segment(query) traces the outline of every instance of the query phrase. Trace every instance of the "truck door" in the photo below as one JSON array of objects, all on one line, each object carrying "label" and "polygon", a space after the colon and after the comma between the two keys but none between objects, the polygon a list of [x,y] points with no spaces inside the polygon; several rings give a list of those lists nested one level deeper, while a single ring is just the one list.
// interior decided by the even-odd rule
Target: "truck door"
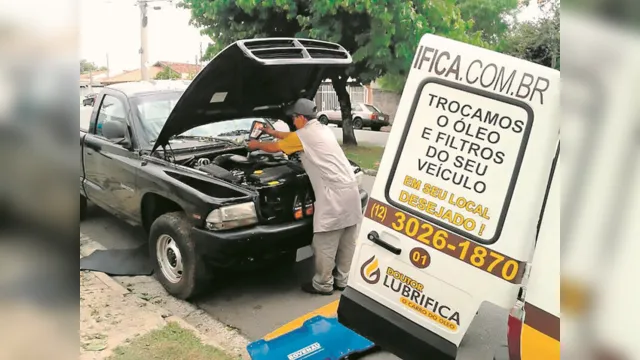
[{"label": "truck door", "polygon": [[127,220],[136,219],[139,215],[134,212],[139,208],[138,198],[136,194],[136,162],[140,162],[138,155],[132,151],[132,147],[126,148],[122,145],[114,143],[111,139],[106,138],[102,133],[102,125],[108,121],[119,121],[128,122],[128,104],[124,97],[117,94],[106,93],[102,98],[96,109],[92,114],[90,133],[85,139],[85,190],[89,199],[106,209],[110,209],[113,214]]},{"label": "truck door", "polygon": [[482,302],[487,301],[507,309],[513,306],[534,248],[539,217],[559,136],[559,120],[556,113],[559,103],[559,71],[484,49],[432,35],[424,35],[418,46],[361,226],[348,286],[341,297],[338,313],[340,322],[403,359],[455,359],[459,345]]}]

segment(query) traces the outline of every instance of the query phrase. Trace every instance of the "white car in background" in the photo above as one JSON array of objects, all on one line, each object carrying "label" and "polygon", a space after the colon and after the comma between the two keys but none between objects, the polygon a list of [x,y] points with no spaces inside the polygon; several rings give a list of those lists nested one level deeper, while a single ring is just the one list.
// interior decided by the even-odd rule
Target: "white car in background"
[{"label": "white car in background", "polygon": [[[389,115],[384,113],[376,107],[374,105],[361,103],[352,104],[352,123],[354,129],[361,129],[365,127],[369,127],[374,131],[379,131],[382,127],[390,125],[389,120]],[[340,108],[334,108],[336,109],[322,111],[318,113],[318,121],[326,125],[331,124],[335,124],[339,127],[342,127],[342,118]]]}]

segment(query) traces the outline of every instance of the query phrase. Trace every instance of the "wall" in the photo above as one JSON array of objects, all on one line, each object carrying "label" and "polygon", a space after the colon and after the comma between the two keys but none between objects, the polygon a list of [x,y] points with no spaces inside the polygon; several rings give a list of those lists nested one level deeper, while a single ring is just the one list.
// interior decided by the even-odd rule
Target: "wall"
[{"label": "wall", "polygon": [[[331,110],[339,106],[338,98],[330,82],[323,82],[317,92],[314,100],[317,106],[318,111]],[[367,89],[361,85],[352,83],[347,86],[347,91],[349,92],[352,104],[355,103],[369,103],[367,96]]]},{"label": "wall", "polygon": [[398,94],[380,89],[373,88],[373,99],[372,104],[379,108],[383,112],[390,115],[390,122],[393,123],[396,111],[398,107],[400,100],[401,94]]}]

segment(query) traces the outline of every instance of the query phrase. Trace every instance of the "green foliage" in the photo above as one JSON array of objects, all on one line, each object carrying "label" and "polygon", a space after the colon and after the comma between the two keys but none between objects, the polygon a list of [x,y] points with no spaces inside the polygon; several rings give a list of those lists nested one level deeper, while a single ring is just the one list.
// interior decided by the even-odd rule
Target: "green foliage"
[{"label": "green foliage", "polygon": [[155,75],[154,79],[159,80],[169,80],[180,79],[181,75],[175,71],[173,70],[168,66],[164,66],[162,70]]},{"label": "green foliage", "polygon": [[560,7],[558,3],[550,2],[546,14],[535,21],[525,22],[517,24],[514,28],[503,40],[498,47],[501,52],[539,64],[560,70]]},{"label": "green foliage", "polygon": [[[467,28],[466,33],[470,34],[457,39],[474,45],[481,46],[486,48],[495,49],[500,40],[509,29],[508,18],[516,13],[519,8],[519,4],[518,0],[455,0],[455,5],[459,10],[459,15],[466,24]],[[406,79],[406,75],[396,72],[391,71],[386,75],[381,77],[377,82],[383,89],[397,93],[402,93]],[[408,55],[408,63],[410,64],[413,54]],[[446,33],[441,34],[450,37]]]},{"label": "green foliage", "polygon": [[518,9],[518,0],[457,0],[456,2],[460,10],[462,18],[472,22],[471,32],[481,32],[483,40],[488,43],[494,45],[498,42],[501,37],[509,28],[507,17],[514,14]]},{"label": "green foliage", "polygon": [[85,59],[81,59],[79,63],[80,67],[80,73],[82,74],[87,73],[91,71],[103,71],[108,69],[105,66],[99,67],[96,64]]},{"label": "green foliage", "polygon": [[484,45],[480,33],[470,34],[473,23],[462,19],[456,0],[238,0],[184,0],[180,6],[191,9],[191,24],[203,28],[202,33],[209,36],[215,43],[207,48],[204,58],[209,60],[222,49],[237,40],[248,38],[275,37],[303,37],[340,43],[352,56],[354,62],[344,74],[333,74],[332,82],[341,105],[343,121],[343,141],[346,146],[358,145],[351,125],[349,96],[344,87],[348,76],[366,84],[388,74],[398,82],[403,82],[408,73],[414,53],[423,34],[431,33],[478,45]]},{"label": "green foliage", "polygon": [[426,33],[434,33],[458,40],[475,43],[481,42],[479,34],[473,36],[467,35],[473,23],[462,19],[455,0],[422,0],[418,1],[398,0],[237,0],[184,0],[182,6],[191,9],[191,23],[202,28],[202,33],[212,38],[215,44],[208,47],[204,57],[209,60],[220,50],[237,40],[246,38],[283,36],[288,37],[305,37],[336,42],[345,47],[353,55],[354,63],[347,74],[365,84],[386,74],[406,75],[419,39]]}]

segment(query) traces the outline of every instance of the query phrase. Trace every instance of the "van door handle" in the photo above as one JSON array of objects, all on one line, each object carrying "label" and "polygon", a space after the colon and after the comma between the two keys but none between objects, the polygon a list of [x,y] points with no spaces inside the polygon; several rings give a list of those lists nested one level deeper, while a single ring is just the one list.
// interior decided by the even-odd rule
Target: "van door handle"
[{"label": "van door handle", "polygon": [[394,246],[384,241],[380,238],[378,233],[375,231],[371,231],[367,236],[368,239],[376,244],[389,251],[395,254],[396,255],[400,255],[401,253],[401,249]]}]

